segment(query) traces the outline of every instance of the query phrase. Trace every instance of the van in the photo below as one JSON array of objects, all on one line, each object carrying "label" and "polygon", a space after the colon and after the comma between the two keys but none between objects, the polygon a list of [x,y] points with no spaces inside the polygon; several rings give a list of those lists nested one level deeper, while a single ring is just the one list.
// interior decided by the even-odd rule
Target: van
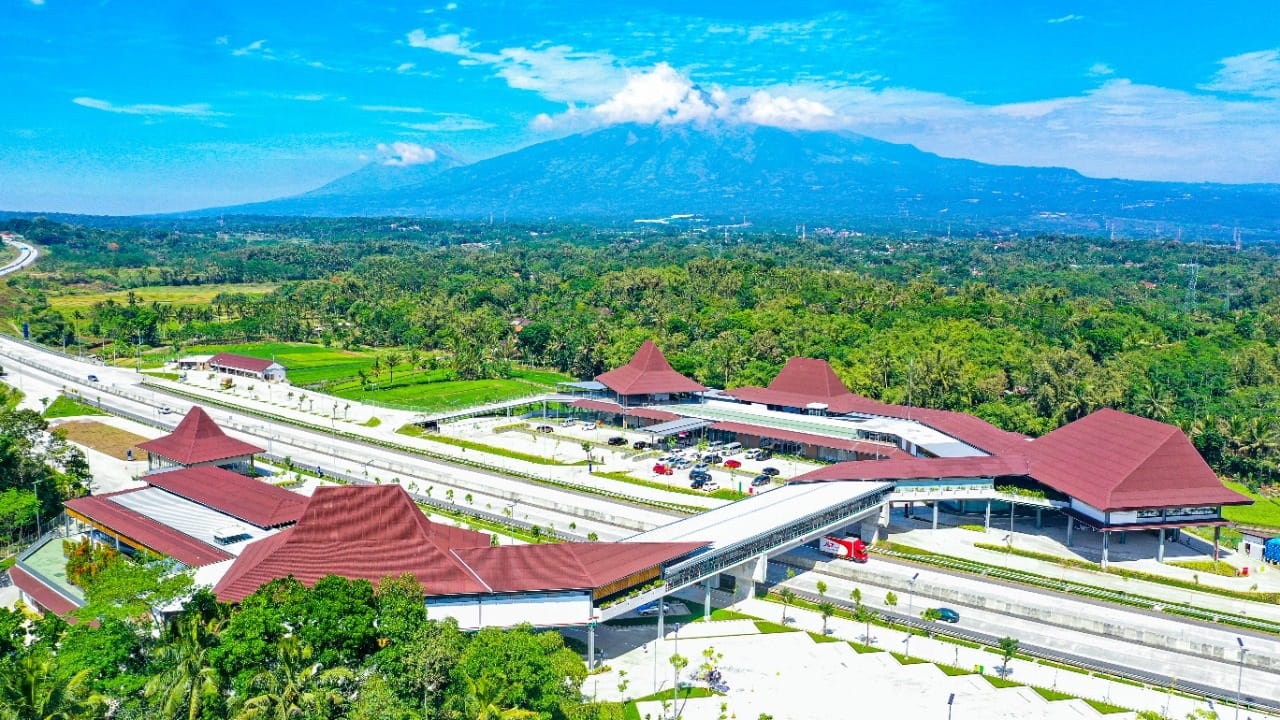
[{"label": "van", "polygon": [[738,442],[731,442],[721,448],[722,454],[727,456],[739,452],[742,448],[742,444]]}]

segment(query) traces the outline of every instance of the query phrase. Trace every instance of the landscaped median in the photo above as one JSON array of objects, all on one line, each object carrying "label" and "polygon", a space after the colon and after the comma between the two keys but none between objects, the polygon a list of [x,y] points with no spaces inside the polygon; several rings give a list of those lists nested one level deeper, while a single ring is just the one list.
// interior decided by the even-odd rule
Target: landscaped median
[{"label": "landscaped median", "polygon": [[171,387],[144,382],[148,388],[169,394],[183,397],[197,403],[210,405],[306,430],[342,438],[357,443],[387,449],[404,454],[422,457],[454,465],[467,467],[518,479],[534,484],[585,494],[589,494],[633,505],[671,511],[683,514],[692,514],[703,512],[704,508],[663,501],[640,498],[586,485],[557,480],[451,455],[405,445],[312,423],[225,402],[221,400]]}]

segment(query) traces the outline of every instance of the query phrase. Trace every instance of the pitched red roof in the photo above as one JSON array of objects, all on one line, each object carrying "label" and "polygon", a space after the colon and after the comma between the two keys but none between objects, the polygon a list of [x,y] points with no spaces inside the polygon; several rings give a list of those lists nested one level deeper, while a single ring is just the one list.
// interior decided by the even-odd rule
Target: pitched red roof
[{"label": "pitched red roof", "polygon": [[589,589],[600,588],[637,572],[657,566],[706,546],[706,542],[650,543],[603,543],[578,542],[458,549],[453,553],[481,577],[496,592],[524,592],[546,590]]},{"label": "pitched red roof", "polygon": [[624,412],[624,408],[617,404],[612,402],[588,399],[579,399],[571,402],[570,405],[577,408],[607,413],[620,414]]},{"label": "pitched red roof", "polygon": [[904,458],[873,461],[859,461],[836,463],[792,478],[789,482],[796,483],[853,480],[906,480],[1013,476],[1027,475],[1029,470],[1027,458],[1020,456],[985,456],[938,458],[917,458],[908,456]]},{"label": "pitched red roof", "polygon": [[1036,480],[1101,510],[1118,510],[1157,507],[1245,504],[1251,502],[1248,498],[1225,487],[1179,428],[1110,409],[1103,409],[1057,429],[1028,444],[1025,451],[1031,461],[1032,475]]},{"label": "pitched red roof", "polygon": [[153,486],[234,517],[261,528],[269,528],[296,522],[301,516],[308,502],[306,497],[268,483],[212,466],[202,466],[147,475],[144,480]]},{"label": "pitched red roof", "polygon": [[646,340],[637,351],[629,363],[621,367],[599,375],[595,379],[620,395],[644,395],[670,393],[701,392],[709,389],[695,381],[680,374],[673,369],[663,354],[651,340]]},{"label": "pitched red roof", "polygon": [[449,551],[459,547],[489,547],[489,535],[430,522],[400,485],[318,487],[296,526],[247,546],[213,590],[222,601],[239,601],[270,580],[293,576],[308,586],[329,574],[375,582],[388,575],[413,574],[431,595],[479,594],[488,588]]},{"label": "pitched red roof", "polygon": [[208,362],[209,367],[224,367],[251,372],[262,373],[276,363],[272,360],[268,360],[229,353],[219,353],[212,356]]},{"label": "pitched red roof", "polygon": [[29,573],[19,566],[15,565],[9,569],[9,575],[14,585],[30,596],[43,608],[58,615],[64,615],[78,609],[79,605],[56,590]]},{"label": "pitched red roof", "polygon": [[160,554],[171,557],[190,567],[198,567],[229,559],[233,556],[220,549],[213,547],[170,527],[115,503],[111,501],[112,497],[138,491],[145,487],[121,492],[71,499],[64,502],[64,506],[67,510],[85,517],[135,543]]},{"label": "pitched red roof", "polygon": [[666,422],[680,419],[680,415],[666,411],[650,408],[629,408],[624,414],[630,417],[634,417],[659,421]]},{"label": "pitched red roof", "polygon": [[227,436],[223,431],[201,407],[194,406],[170,435],[140,443],[137,448],[156,454],[183,465],[190,465],[261,453],[263,449],[249,443]]},{"label": "pitched red roof", "polygon": [[793,442],[820,447],[841,449],[869,454],[873,454],[888,458],[907,458],[911,456],[896,447],[879,443],[839,438],[797,431],[773,428],[731,421],[723,421],[711,424],[710,429],[763,438]]}]

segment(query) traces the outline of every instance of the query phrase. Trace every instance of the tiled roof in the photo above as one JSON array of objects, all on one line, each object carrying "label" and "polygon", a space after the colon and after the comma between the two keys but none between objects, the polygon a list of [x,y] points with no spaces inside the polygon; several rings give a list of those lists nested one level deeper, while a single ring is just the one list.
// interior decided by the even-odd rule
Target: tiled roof
[{"label": "tiled roof", "polygon": [[273,536],[248,545],[214,590],[223,601],[239,601],[272,579],[291,576],[308,585],[330,574],[376,581],[388,575],[413,574],[431,595],[454,595],[486,592],[486,586],[448,551],[461,547],[488,547],[489,535],[430,522],[400,485],[318,487],[297,525]]},{"label": "tiled roof", "polygon": [[27,572],[19,566],[15,565],[9,569],[9,576],[15,585],[34,599],[43,608],[58,615],[64,615],[78,609],[79,605]]},{"label": "tiled roof", "polygon": [[1023,456],[972,456],[948,458],[919,458],[911,457],[874,461],[859,461],[836,463],[792,478],[789,482],[796,483],[850,480],[904,480],[1015,476],[1028,475],[1028,460]]},{"label": "tiled roof", "polygon": [[675,413],[651,408],[628,408],[625,413],[626,416],[666,422],[680,419],[681,416]]},{"label": "tiled roof", "polygon": [[796,431],[780,429],[730,421],[722,421],[711,424],[710,429],[769,439],[786,441],[826,448],[833,448],[878,455],[884,458],[904,458],[911,456],[894,446],[879,443],[839,438]]},{"label": "tiled roof", "polygon": [[605,401],[589,399],[576,399],[569,404],[573,407],[600,412],[619,414],[623,413],[625,409],[616,403]]},{"label": "tiled roof", "polygon": [[306,497],[265,482],[215,467],[202,466],[151,474],[142,478],[149,484],[239,519],[261,528],[269,528],[296,522],[301,516],[307,504]]},{"label": "tiled roof", "polygon": [[643,395],[690,392],[701,392],[709,389],[695,381],[680,374],[673,369],[661,351],[651,340],[646,340],[637,351],[628,364],[597,376],[596,380],[602,383],[620,395]]},{"label": "tiled roof", "polygon": [[276,364],[274,361],[228,353],[218,353],[210,358],[207,364],[211,367],[226,367],[251,372],[261,373]]},{"label": "tiled roof", "polygon": [[111,501],[112,497],[146,489],[139,488],[125,492],[83,497],[65,501],[64,505],[66,509],[89,519],[159,554],[171,557],[190,567],[198,567],[234,557],[224,551],[201,542],[181,532],[124,507]]},{"label": "tiled roof", "polygon": [[1041,482],[1101,510],[1230,504],[1247,504],[1250,499],[1225,487],[1179,428],[1110,409],[1103,409],[1057,429],[1028,444],[1025,451],[1031,461],[1032,477]]},{"label": "tiled roof", "polygon": [[223,431],[201,407],[194,406],[170,435],[138,444],[138,448],[158,455],[183,465],[190,465],[261,453],[262,449],[249,443],[227,436]]},{"label": "tiled roof", "polygon": [[588,589],[602,587],[640,571],[657,566],[706,546],[704,542],[646,543],[600,543],[579,542],[567,543],[501,546],[496,548],[475,548],[454,550],[454,554],[479,575],[496,592],[524,592],[546,590]]}]

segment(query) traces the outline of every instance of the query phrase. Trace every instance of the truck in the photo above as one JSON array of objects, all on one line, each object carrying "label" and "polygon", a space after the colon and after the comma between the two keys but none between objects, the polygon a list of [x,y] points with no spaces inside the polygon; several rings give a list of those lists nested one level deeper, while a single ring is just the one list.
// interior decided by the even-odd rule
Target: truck
[{"label": "truck", "polygon": [[820,552],[840,558],[847,559],[860,563],[866,563],[869,558],[866,544],[859,536],[847,536],[842,538],[833,536],[823,536],[818,543]]}]

